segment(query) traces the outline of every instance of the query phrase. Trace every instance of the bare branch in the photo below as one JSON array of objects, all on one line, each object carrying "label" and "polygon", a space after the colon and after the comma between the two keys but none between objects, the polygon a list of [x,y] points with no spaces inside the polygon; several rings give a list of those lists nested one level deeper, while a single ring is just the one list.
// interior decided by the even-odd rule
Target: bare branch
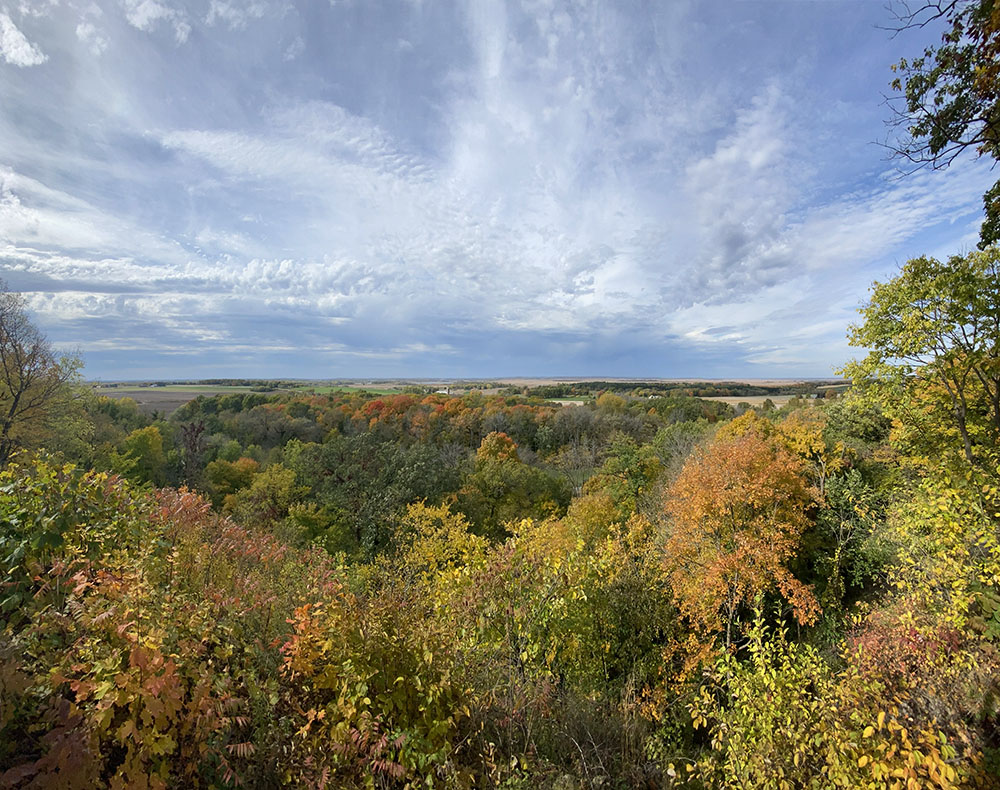
[{"label": "bare branch", "polygon": [[68,368],[56,358],[46,338],[30,321],[27,315],[24,299],[21,295],[8,290],[6,284],[0,281],[0,468],[6,466],[13,452],[23,446],[27,438],[26,426],[35,425],[47,416],[54,400],[65,387],[69,379]]}]

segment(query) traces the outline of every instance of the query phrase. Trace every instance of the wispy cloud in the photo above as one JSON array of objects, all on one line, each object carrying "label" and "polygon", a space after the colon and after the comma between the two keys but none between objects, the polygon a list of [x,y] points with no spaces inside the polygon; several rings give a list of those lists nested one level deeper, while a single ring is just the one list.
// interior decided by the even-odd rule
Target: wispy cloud
[{"label": "wispy cloud", "polygon": [[[151,31],[163,22],[172,27],[178,45],[186,42],[191,31],[191,27],[184,11],[157,0],[121,0],[129,24],[142,31]],[[218,5],[228,7],[227,3]]]},{"label": "wispy cloud", "polygon": [[205,18],[206,24],[211,25],[224,22],[231,30],[243,30],[251,20],[262,19],[268,6],[262,2],[246,2],[232,3],[225,0],[210,0],[208,12]]},{"label": "wispy cloud", "polygon": [[[897,181],[868,141],[878,136],[880,71],[890,44],[851,4],[799,4],[783,9],[676,4],[646,11],[606,4],[482,2],[462,7],[401,2],[375,14],[356,4],[64,0],[66,5],[0,15],[1,57],[41,58],[71,90],[48,97],[31,69],[7,69],[17,78],[0,81],[0,101],[18,110],[0,121],[0,267],[5,278],[28,295],[36,317],[58,344],[84,349],[92,375],[113,375],[142,361],[142,375],[186,375],[213,370],[267,375],[382,374],[824,375],[845,359],[844,329],[870,281],[910,255],[968,244],[989,172],[973,163]],[[829,64],[847,58],[865,79],[825,80]],[[796,51],[775,41],[803,41]]]}]

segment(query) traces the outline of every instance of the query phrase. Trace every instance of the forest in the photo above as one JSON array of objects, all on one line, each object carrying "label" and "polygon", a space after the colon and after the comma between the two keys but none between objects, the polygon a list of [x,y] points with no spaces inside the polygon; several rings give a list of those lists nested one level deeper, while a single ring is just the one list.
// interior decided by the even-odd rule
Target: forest
[{"label": "forest", "polygon": [[[732,406],[702,397],[766,395],[767,389],[675,386],[638,379],[593,392],[598,381],[481,393],[278,392],[250,380],[217,379],[263,390],[197,397],[171,414],[145,414],[132,399],[101,396],[83,381],[78,357],[58,355],[31,320],[24,295],[0,289],[0,788],[546,788],[991,788],[1000,786],[1000,294],[1000,188],[986,191],[980,248],[947,258],[915,257],[872,286],[847,334],[856,357],[837,372],[851,383],[816,394],[808,384],[784,406]],[[902,17],[903,28],[942,19],[948,27],[941,44],[897,65],[898,155],[918,165],[945,166],[966,148],[998,160],[1000,16],[991,0],[926,5]]]},{"label": "forest", "polygon": [[24,313],[22,297],[6,292],[2,306],[9,414],[0,442],[6,465],[0,476],[0,623],[0,785],[13,788],[76,787],[991,787],[1000,779],[997,705],[1000,627],[1000,251],[989,248],[947,260],[915,259],[873,290],[849,339],[867,352],[846,367],[850,391],[739,410],[692,396],[603,392],[585,405],[562,405],[531,394],[240,393],[196,398],[165,419],[144,415],[131,399],[101,397],[79,382],[72,360],[57,359]]}]

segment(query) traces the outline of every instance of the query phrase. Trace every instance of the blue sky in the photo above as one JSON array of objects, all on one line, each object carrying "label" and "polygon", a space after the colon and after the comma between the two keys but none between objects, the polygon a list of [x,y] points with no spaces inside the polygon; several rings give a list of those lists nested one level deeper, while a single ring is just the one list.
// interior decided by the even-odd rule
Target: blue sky
[{"label": "blue sky", "polygon": [[975,247],[983,192],[994,178],[986,163],[969,161],[900,179],[882,148],[890,63],[919,52],[934,30],[889,36],[884,2],[627,2],[364,0],[0,0],[0,276],[26,296],[35,320],[59,349],[80,350],[91,378],[552,376],[719,377],[825,376],[851,356],[844,334],[873,279],[887,277],[909,256],[962,252]]}]

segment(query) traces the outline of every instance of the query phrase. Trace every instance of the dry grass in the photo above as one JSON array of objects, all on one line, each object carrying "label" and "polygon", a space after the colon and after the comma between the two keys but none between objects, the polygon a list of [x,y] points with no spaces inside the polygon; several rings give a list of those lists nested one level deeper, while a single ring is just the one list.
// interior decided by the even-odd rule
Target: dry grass
[{"label": "dry grass", "polygon": [[791,394],[772,395],[717,396],[707,397],[702,397],[703,400],[718,401],[734,406],[740,403],[746,403],[756,407],[763,405],[765,401],[770,400],[775,406],[779,408],[787,403],[796,396]]}]

